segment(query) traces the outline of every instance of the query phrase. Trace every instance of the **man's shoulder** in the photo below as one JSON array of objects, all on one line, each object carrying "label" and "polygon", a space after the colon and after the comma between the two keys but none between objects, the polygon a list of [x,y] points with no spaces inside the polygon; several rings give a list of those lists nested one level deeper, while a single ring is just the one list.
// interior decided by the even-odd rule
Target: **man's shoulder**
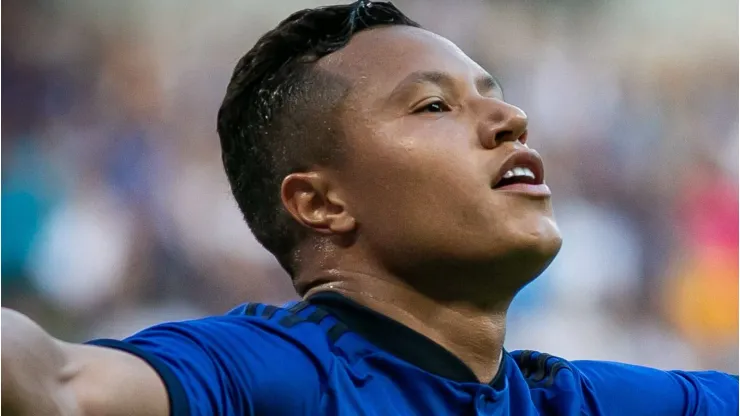
[{"label": "man's shoulder", "polygon": [[298,359],[308,351],[312,352],[311,360],[329,359],[330,350],[327,334],[329,322],[323,322],[326,314],[305,303],[292,302],[281,306],[258,303],[245,303],[224,314],[182,321],[164,322],[142,330],[120,341],[114,340],[91,340],[89,344],[125,349],[136,348],[159,355],[197,358],[230,357],[234,359],[250,357],[256,355],[263,357],[280,357],[284,360],[293,357]]},{"label": "man's shoulder", "polygon": [[[225,314],[184,321],[162,323],[145,329],[123,340],[94,340],[90,344],[122,350],[137,356],[149,364],[160,376],[167,387],[172,403],[177,403],[177,409],[195,409],[192,414],[245,414],[247,408],[262,409],[289,409],[279,414],[296,414],[295,407],[314,408],[319,389],[334,361],[327,334],[327,328],[331,323],[324,313],[305,303],[295,303],[279,306],[256,303],[245,303]],[[235,395],[229,400],[218,399],[226,392]]]},{"label": "man's shoulder", "polygon": [[[577,371],[576,367],[569,361],[563,358],[542,352],[530,350],[516,350],[508,353],[512,359],[519,371],[530,387],[551,387],[556,384],[560,384],[564,381],[570,383],[575,382]],[[567,380],[559,380],[564,377]]]},{"label": "man's shoulder", "polygon": [[560,408],[559,414],[572,414],[578,412],[589,414],[693,414],[703,406],[707,409],[706,414],[737,414],[737,404],[738,380],[737,376],[714,371],[693,371],[665,370],[611,361],[587,360],[568,360],[548,354],[534,351],[510,351],[509,356],[529,388],[532,399],[541,407]]},{"label": "man's shoulder", "polygon": [[225,314],[205,317],[191,320],[162,323],[146,329],[126,339],[135,340],[145,337],[167,337],[191,339],[206,344],[210,341],[223,345],[247,343],[253,347],[263,339],[273,346],[277,340],[287,344],[309,344],[313,347],[318,347],[326,342],[326,332],[321,322],[327,315],[305,303],[291,302],[280,306],[255,302],[249,302],[235,307]]},{"label": "man's shoulder", "polygon": [[554,385],[591,383],[594,378],[613,378],[625,374],[632,378],[639,378],[644,374],[667,373],[656,369],[612,361],[594,360],[569,360],[549,353],[532,350],[516,350],[508,353],[520,373],[531,387],[550,387]]}]

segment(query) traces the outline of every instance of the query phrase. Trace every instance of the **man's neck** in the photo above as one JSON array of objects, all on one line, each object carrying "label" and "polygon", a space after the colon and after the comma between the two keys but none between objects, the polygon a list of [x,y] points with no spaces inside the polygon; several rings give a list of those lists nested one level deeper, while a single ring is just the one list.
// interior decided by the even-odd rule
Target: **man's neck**
[{"label": "man's neck", "polygon": [[498,372],[505,334],[506,312],[508,302],[495,303],[489,308],[482,309],[473,302],[459,301],[440,301],[430,298],[404,283],[391,279],[380,279],[366,274],[333,271],[329,278],[321,277],[321,283],[314,286],[306,293],[306,297],[321,291],[335,291],[416,331],[437,343],[456,356],[471,369],[480,382],[489,383]]}]

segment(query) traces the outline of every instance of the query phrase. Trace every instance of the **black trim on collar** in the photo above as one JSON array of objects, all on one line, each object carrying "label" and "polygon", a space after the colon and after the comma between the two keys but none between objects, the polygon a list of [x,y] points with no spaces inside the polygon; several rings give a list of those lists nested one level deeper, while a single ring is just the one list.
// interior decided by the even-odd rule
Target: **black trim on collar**
[{"label": "black trim on collar", "polygon": [[[348,326],[350,330],[362,336],[374,345],[399,358],[428,372],[454,381],[479,383],[472,370],[457,357],[435,342],[423,335],[386,316],[372,310],[336,292],[324,291],[308,297],[307,302],[328,312],[344,324]],[[505,359],[503,355],[497,373],[489,385],[498,390],[504,389],[504,367]]]}]

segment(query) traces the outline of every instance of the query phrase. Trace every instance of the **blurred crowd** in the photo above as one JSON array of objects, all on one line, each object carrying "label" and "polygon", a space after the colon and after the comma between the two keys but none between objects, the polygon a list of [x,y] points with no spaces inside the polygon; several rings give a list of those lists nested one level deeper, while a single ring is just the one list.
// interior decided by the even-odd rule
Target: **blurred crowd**
[{"label": "blurred crowd", "polygon": [[[577,0],[485,1],[400,0],[395,3],[422,24],[452,39],[502,81],[508,100],[524,109],[531,119],[530,143],[544,155],[556,213],[565,241],[561,254],[543,276],[521,292],[512,309],[506,347],[537,349],[565,357],[619,360],[665,368],[738,370],[738,5],[730,0],[581,1]],[[2,304],[21,310],[62,338],[121,337],[156,322],[221,313],[244,301],[282,302],[296,297],[288,277],[251,236],[231,196],[221,165],[214,118],[235,61],[264,33],[292,11],[321,3],[304,0],[145,1],[81,0],[7,0],[2,7]]]}]

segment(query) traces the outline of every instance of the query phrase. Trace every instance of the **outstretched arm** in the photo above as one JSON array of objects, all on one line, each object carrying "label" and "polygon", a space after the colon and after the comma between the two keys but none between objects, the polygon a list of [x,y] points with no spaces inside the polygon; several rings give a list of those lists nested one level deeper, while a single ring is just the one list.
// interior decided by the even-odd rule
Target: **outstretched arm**
[{"label": "outstretched arm", "polygon": [[638,366],[617,363],[596,361],[573,361],[572,364],[579,370],[585,395],[595,397],[603,413],[616,415],[693,416],[703,415],[714,416],[737,415],[739,410],[738,399],[739,388],[738,376],[714,371],[689,372],[685,371],[665,371]]},{"label": "outstretched arm", "polygon": [[117,350],[92,346],[71,344],[56,340],[30,319],[15,311],[2,309],[2,410],[5,415],[101,415],[112,416],[121,415],[164,416],[169,414],[168,394],[158,374],[143,360],[133,355]]}]

